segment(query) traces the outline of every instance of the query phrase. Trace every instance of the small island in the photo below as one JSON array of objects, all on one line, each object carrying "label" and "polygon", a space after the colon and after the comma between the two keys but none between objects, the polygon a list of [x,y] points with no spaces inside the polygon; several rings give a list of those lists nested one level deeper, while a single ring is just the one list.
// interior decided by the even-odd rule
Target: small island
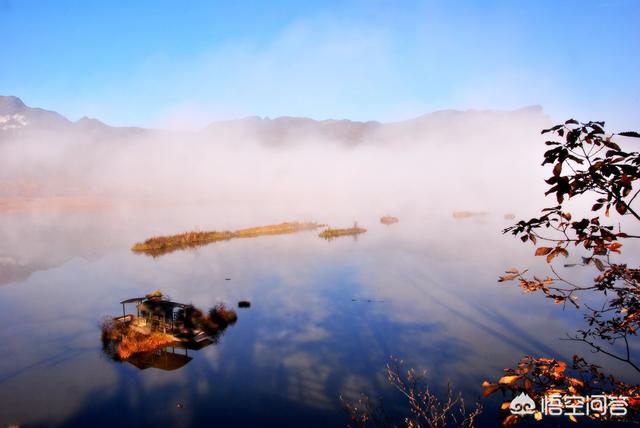
[{"label": "small island", "polygon": [[354,226],[350,228],[335,228],[337,229],[328,228],[320,233],[318,236],[324,239],[329,240],[342,236],[356,236],[363,233],[367,232],[367,229],[358,227],[357,223],[354,223]]},{"label": "small island", "polygon": [[461,211],[455,211],[452,216],[456,219],[461,219],[477,217],[483,217],[489,214],[487,212],[483,212]]},{"label": "small island", "polygon": [[398,218],[393,216],[386,215],[382,217],[381,216],[380,221],[381,223],[386,225],[390,225],[398,222],[399,220]]},{"label": "small island", "polygon": [[137,243],[132,246],[132,251],[144,253],[154,256],[165,254],[173,251],[200,246],[220,241],[230,240],[236,238],[248,238],[266,235],[273,235],[286,234],[309,230],[315,230],[326,225],[319,224],[314,222],[285,222],[280,224],[261,226],[231,231],[193,231],[175,235],[153,237],[142,242]]}]

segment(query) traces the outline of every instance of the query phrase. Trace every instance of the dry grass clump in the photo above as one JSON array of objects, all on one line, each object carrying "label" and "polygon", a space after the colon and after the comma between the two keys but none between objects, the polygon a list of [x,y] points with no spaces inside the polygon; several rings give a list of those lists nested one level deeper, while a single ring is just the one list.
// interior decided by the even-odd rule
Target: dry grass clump
[{"label": "dry grass clump", "polygon": [[318,236],[324,239],[330,240],[331,239],[342,236],[353,236],[367,232],[367,229],[358,227],[355,223],[354,226],[350,228],[335,229],[329,228],[320,233]]},{"label": "dry grass clump", "polygon": [[322,226],[314,222],[286,222],[279,224],[255,227],[233,231],[213,231],[209,232],[195,231],[187,232],[182,234],[167,236],[160,236],[151,238],[133,245],[132,251],[137,252],[143,252],[153,255],[159,255],[180,249],[203,245],[219,241],[228,240],[235,238],[244,238],[255,237],[265,235],[287,234],[307,230],[314,230]]},{"label": "dry grass clump", "polygon": [[105,347],[114,358],[122,360],[126,359],[134,354],[153,351],[161,347],[175,342],[176,338],[168,334],[153,332],[149,334],[145,334],[135,330],[128,323],[120,322],[110,318],[105,318],[101,324],[102,334],[102,340]]},{"label": "dry grass clump", "polygon": [[163,294],[160,290],[157,289],[157,290],[145,295],[145,298],[148,299],[162,299],[164,295]]},{"label": "dry grass clump", "polygon": [[180,247],[191,247],[223,240],[228,240],[234,237],[233,232],[227,231],[219,232],[215,231],[211,232],[206,232],[192,231],[181,234],[168,236],[161,236],[150,238],[143,242],[134,244],[132,251],[136,252],[161,251],[169,248]]},{"label": "dry grass clump", "polygon": [[127,332],[128,328],[125,323],[117,322],[113,318],[109,317],[105,317],[100,324],[102,333],[102,341],[104,342],[118,340]]},{"label": "dry grass clump", "polygon": [[282,234],[293,233],[306,230],[314,230],[322,226],[314,222],[287,222],[279,224],[255,227],[251,228],[241,229],[233,232],[234,237],[242,238],[243,237],[253,237],[265,235]]},{"label": "dry grass clump", "polygon": [[134,354],[154,351],[159,348],[170,344],[176,342],[175,336],[158,332],[153,332],[149,334],[143,334],[134,330],[130,329],[123,337],[117,347],[116,352],[117,357],[124,360],[128,358]]},{"label": "dry grass clump", "polygon": [[391,216],[386,215],[386,216],[381,217],[380,220],[381,223],[386,225],[390,225],[398,222],[399,220],[397,217]]}]

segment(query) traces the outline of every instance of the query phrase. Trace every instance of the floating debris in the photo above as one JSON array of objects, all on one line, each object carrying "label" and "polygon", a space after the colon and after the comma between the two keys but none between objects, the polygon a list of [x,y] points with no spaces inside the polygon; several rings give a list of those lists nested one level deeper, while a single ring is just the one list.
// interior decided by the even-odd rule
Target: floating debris
[{"label": "floating debris", "polygon": [[397,217],[391,216],[386,215],[386,216],[381,217],[380,220],[381,223],[386,225],[390,225],[398,222],[399,220]]},{"label": "floating debris", "polygon": [[324,239],[329,240],[342,236],[356,236],[363,233],[367,232],[367,229],[358,227],[356,222],[353,227],[349,228],[336,229],[328,228],[319,234],[318,236]]},{"label": "floating debris", "polygon": [[243,300],[238,302],[238,307],[241,308],[249,308],[251,307],[251,303],[249,301],[245,301]]},{"label": "floating debris", "polygon": [[309,230],[314,230],[324,226],[313,222],[286,222],[279,224],[255,227],[233,231],[213,231],[209,232],[199,231],[193,231],[175,235],[154,237],[133,245],[132,251],[145,253],[153,256],[157,256],[183,249],[196,247],[220,241],[224,241],[236,238],[248,238],[266,235],[273,235],[286,234]]}]

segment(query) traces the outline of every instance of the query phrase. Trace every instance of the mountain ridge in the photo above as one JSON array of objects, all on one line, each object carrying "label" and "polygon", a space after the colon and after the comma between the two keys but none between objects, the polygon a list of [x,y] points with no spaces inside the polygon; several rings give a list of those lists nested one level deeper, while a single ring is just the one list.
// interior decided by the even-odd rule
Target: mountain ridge
[{"label": "mountain ridge", "polygon": [[74,122],[56,112],[27,106],[18,96],[0,96],[0,136],[7,133],[12,135],[35,131],[61,131],[84,134],[103,139],[160,133],[177,135],[188,134],[195,134],[209,140],[231,140],[238,139],[256,141],[269,145],[291,144],[303,140],[328,140],[337,141],[350,146],[369,141],[404,138],[413,138],[430,135],[439,135],[445,132],[454,132],[461,126],[487,126],[491,123],[524,115],[536,116],[546,118],[541,106],[529,106],[514,110],[439,110],[404,120],[392,122],[366,121],[357,121],[346,119],[330,119],[318,120],[306,117],[282,116],[274,118],[255,116],[212,122],[198,131],[172,131],[155,128],[129,127],[117,127],[109,125],[97,119],[85,116]]}]

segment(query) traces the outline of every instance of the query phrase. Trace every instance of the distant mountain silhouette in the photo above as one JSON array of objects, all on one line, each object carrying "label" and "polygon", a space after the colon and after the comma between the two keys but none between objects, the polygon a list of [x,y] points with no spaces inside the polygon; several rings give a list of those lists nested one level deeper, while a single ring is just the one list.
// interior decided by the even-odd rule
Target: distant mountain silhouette
[{"label": "distant mountain silhouette", "polygon": [[307,118],[293,117],[280,117],[273,119],[253,116],[247,118],[221,122],[215,122],[211,124],[202,131],[206,135],[213,138],[247,138],[259,141],[268,145],[291,144],[301,140],[309,141],[314,139],[339,141],[348,145],[354,145],[359,143],[383,125],[377,121],[361,122],[346,120],[325,120],[319,121]]},{"label": "distant mountain silhouette", "polygon": [[0,96],[0,138],[5,134],[10,134],[11,136],[27,134],[34,132],[43,132],[52,131],[70,133],[92,134],[97,137],[111,138],[132,133],[139,133],[145,131],[141,128],[123,128],[110,126],[96,119],[84,117],[76,122],[71,121],[59,113],[39,108],[33,108],[28,106],[19,98],[15,96]]},{"label": "distant mountain silhouette", "polygon": [[355,146],[362,143],[391,142],[440,137],[498,125],[505,125],[519,118],[538,119],[542,122],[548,121],[540,106],[534,106],[512,111],[480,110],[459,111],[455,110],[444,110],[426,114],[407,120],[388,123],[373,121],[364,122],[347,120],[316,120],[308,118],[284,116],[272,119],[254,116],[233,120],[213,122],[199,132],[168,131],[131,127],[112,127],[96,119],[84,117],[74,123],[56,112],[26,106],[17,96],[0,96],[0,139],[7,134],[11,136],[47,131],[61,131],[101,140],[124,138],[132,136],[157,135],[178,135],[183,134],[203,140],[216,142],[233,141],[253,141],[269,146],[294,145],[302,141],[333,141],[348,146]]},{"label": "distant mountain silhouette", "polygon": [[531,106],[512,111],[482,110],[459,111],[455,110],[446,110],[425,114],[408,120],[386,123],[374,121],[363,122],[347,120],[323,120],[319,121],[307,118],[283,117],[272,119],[255,116],[229,121],[214,122],[200,132],[212,140],[237,139],[242,140],[246,139],[253,140],[269,145],[290,145],[300,141],[328,140],[337,141],[349,147],[363,143],[394,142],[447,136],[451,137],[457,134],[467,134],[475,129],[479,129],[514,124],[519,120],[537,120],[546,124],[548,120],[540,106]]},{"label": "distant mountain silhouette", "polygon": [[11,96],[0,96],[0,130],[15,129],[27,126],[31,126],[43,128],[62,128],[71,124],[71,122],[63,116],[55,112],[37,108],[31,108],[26,106],[19,97]]}]

